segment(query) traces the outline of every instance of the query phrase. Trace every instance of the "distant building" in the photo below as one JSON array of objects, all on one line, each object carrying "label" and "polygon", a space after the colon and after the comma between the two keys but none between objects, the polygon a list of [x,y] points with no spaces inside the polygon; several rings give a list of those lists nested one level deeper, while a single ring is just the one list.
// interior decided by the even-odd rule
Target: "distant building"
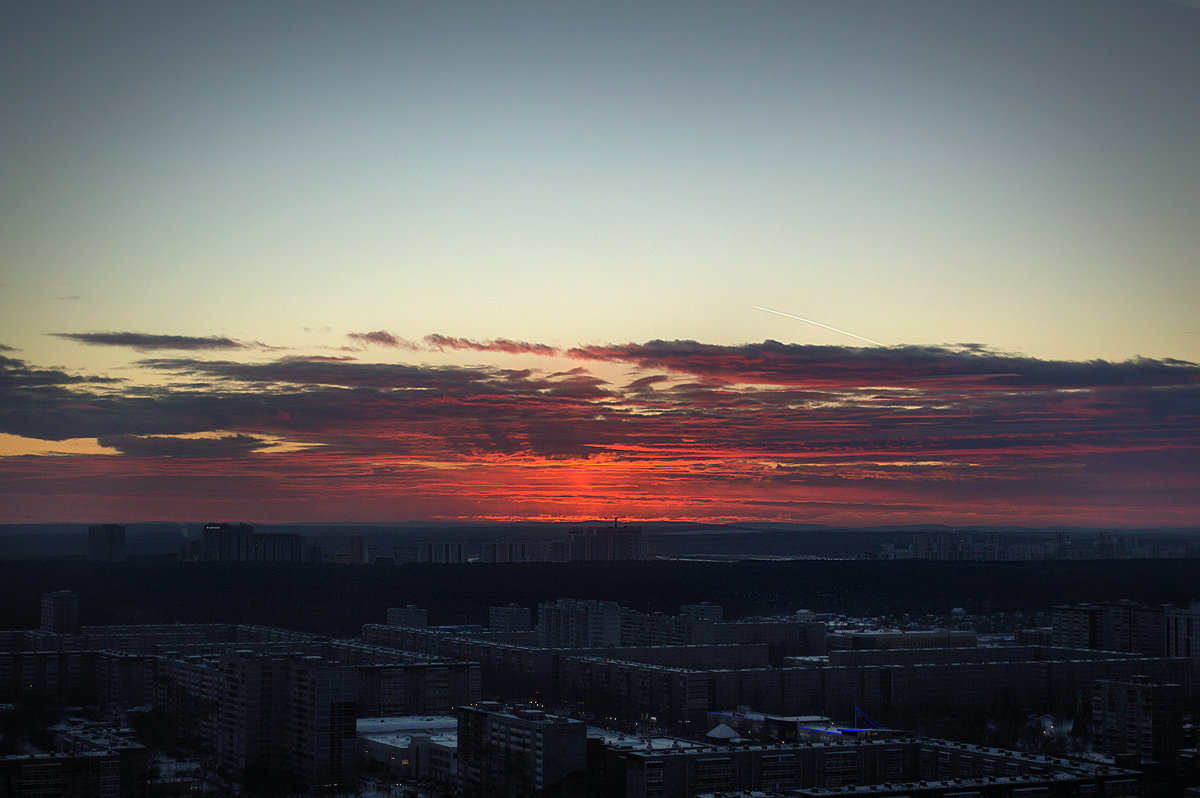
[{"label": "distant building", "polygon": [[538,604],[538,625],[539,641],[542,646],[576,648],[601,647],[612,647],[621,645],[622,609],[616,602],[559,598],[557,601]]},{"label": "distant building", "polygon": [[393,560],[394,564],[399,565],[418,562],[418,545],[404,545],[393,547]]},{"label": "distant building", "polygon": [[829,649],[911,649],[973,647],[978,644],[978,634],[972,630],[955,630],[945,629],[908,631],[892,629],[882,630],[848,631],[835,631],[828,634],[827,639]]},{"label": "distant building", "polygon": [[41,623],[40,630],[46,633],[64,635],[71,635],[79,633],[79,596],[70,590],[60,590],[43,594],[41,601]]},{"label": "distant building", "polygon": [[298,534],[272,533],[274,534],[254,534],[251,539],[251,562],[283,562],[298,563],[304,561],[304,537]]},{"label": "distant building", "polygon": [[891,543],[882,544],[880,558],[889,560],[900,559],[992,561],[999,560],[1027,561],[1032,560],[1089,560],[1198,557],[1200,550],[1185,542],[1179,545],[1145,544],[1136,536],[1101,533],[1092,539],[1073,541],[1067,533],[1059,532],[1051,539],[1007,543],[1000,533],[993,531],[956,530],[917,533],[908,546],[897,546]]},{"label": "distant building", "polygon": [[1183,742],[1183,708],[1186,695],[1183,686],[1176,684],[1157,684],[1144,677],[1132,677],[1124,679],[1096,681],[1092,706],[1092,726],[1093,742],[1097,750],[1114,755],[1137,754],[1143,762],[1174,763]]},{"label": "distant building", "polygon": [[484,702],[477,705],[458,708],[458,742],[460,794],[464,798],[584,798],[587,794],[587,727],[582,721],[555,716],[536,709],[512,709],[493,702]]},{"label": "distant building", "polygon": [[768,644],[772,662],[779,662],[784,656],[819,655],[826,652],[826,624],[810,620],[811,614],[799,615],[792,619],[765,619],[725,622],[712,619],[722,616],[721,607],[714,605],[691,605],[692,611],[673,616],[662,613],[647,613],[621,608],[621,646],[748,645],[763,643]]},{"label": "distant building", "polygon": [[480,543],[478,560],[482,563],[575,562],[604,562],[654,559],[653,547],[644,540],[641,526],[615,524],[611,526],[595,526],[572,530],[564,538],[548,540],[523,540],[502,536]]},{"label": "distant building", "polygon": [[783,657],[824,655],[827,650],[827,627],[823,622],[804,620],[802,615],[795,620],[777,620],[767,619],[717,623],[713,625],[713,642],[720,645],[744,645],[762,643],[768,644],[771,662],[779,664]]},{"label": "distant building", "polygon": [[532,629],[532,613],[530,608],[512,604],[501,607],[489,607],[489,630],[496,632],[515,632],[528,631]]},{"label": "distant building", "polygon": [[911,732],[896,731],[870,726],[868,721],[863,721],[863,726],[850,726],[835,723],[829,716],[815,715],[772,715],[743,708],[729,711],[708,711],[705,724],[711,729],[723,725],[737,733],[761,742],[775,742],[794,743],[807,741],[824,742],[844,742],[852,739],[883,738],[904,738],[914,736]]},{"label": "distant building", "polygon": [[467,543],[459,541],[427,541],[419,544],[417,548],[417,562],[422,563],[453,564],[459,564],[468,562]]},{"label": "distant building", "polygon": [[564,559],[559,555],[555,555],[551,541],[529,540],[518,540],[503,536],[494,540],[481,542],[479,561],[485,563],[511,563],[544,562]]},{"label": "distant building", "polygon": [[324,561],[324,549],[322,545],[318,543],[314,543],[310,544],[306,542],[302,548],[302,558],[305,563],[319,563]]},{"label": "distant building", "polygon": [[388,608],[386,615],[387,625],[421,628],[428,627],[428,610],[410,604],[403,607]]},{"label": "distant building", "polygon": [[1014,642],[1020,646],[1041,646],[1048,647],[1053,645],[1053,627],[1037,627],[1026,629],[1018,629],[1014,631]]},{"label": "distant building", "polygon": [[90,526],[88,536],[88,560],[92,562],[124,562],[126,555],[126,529],[124,525],[110,524]]},{"label": "distant building", "polygon": [[914,535],[911,547],[911,559],[949,561],[963,559],[968,559],[969,544],[962,532],[938,531],[940,532],[925,532]]},{"label": "distant building", "polygon": [[652,559],[650,552],[643,546],[641,526],[618,526],[615,522],[612,527],[591,527],[570,533],[568,537],[569,557],[571,561],[618,561]]},{"label": "distant building", "polygon": [[883,551],[883,559],[907,559],[949,561],[992,561],[1008,559],[1009,555],[1001,536],[998,532],[977,533],[958,530],[954,531],[922,532],[914,535],[911,544],[905,549],[898,550],[893,546],[885,544]]},{"label": "distant building", "polygon": [[232,524],[228,523],[207,523],[202,531],[202,559],[207,562],[242,562],[250,560],[252,529],[251,525],[243,523]]},{"label": "distant building", "polygon": [[723,606],[704,602],[693,604],[680,605],[680,614],[711,621],[720,622],[724,621]]},{"label": "distant building", "polygon": [[303,536],[296,534],[278,533],[256,534],[250,524],[240,523],[209,523],[204,526],[199,555],[201,560],[208,562],[303,562],[305,557],[305,542]]}]

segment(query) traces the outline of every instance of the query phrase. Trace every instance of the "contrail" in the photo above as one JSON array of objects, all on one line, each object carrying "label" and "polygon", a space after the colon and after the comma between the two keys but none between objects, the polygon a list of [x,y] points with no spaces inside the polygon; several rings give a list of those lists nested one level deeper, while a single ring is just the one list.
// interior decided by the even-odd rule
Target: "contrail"
[{"label": "contrail", "polygon": [[767,312],[802,321],[811,324],[845,335],[864,341],[877,346],[886,346],[883,343],[843,330],[815,321],[791,314],[759,306],[754,306],[755,309]]}]

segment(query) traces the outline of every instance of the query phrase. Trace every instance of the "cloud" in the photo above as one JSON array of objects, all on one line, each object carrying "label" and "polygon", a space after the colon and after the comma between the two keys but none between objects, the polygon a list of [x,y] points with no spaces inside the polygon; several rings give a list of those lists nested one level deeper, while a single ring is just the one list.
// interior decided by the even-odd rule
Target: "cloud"
[{"label": "cloud", "polygon": [[227,360],[213,361],[188,358],[161,358],[138,361],[138,365],[159,371],[202,376],[217,380],[261,384],[262,390],[279,391],[283,385],[365,387],[386,389],[435,390],[446,392],[469,392],[481,390],[481,386],[498,384],[502,376],[491,370],[475,368],[418,366],[405,364],[367,363],[332,359],[286,358],[265,363],[247,363]]},{"label": "cloud", "polygon": [[[866,515],[891,506],[900,515],[939,506],[957,523],[973,518],[1050,518],[1133,523],[1139,516],[1199,521],[1193,497],[1200,486],[1200,368],[1184,361],[1137,360],[1124,363],[1044,361],[969,347],[801,347],[767,342],[737,346],[653,341],[571,350],[579,360],[632,364],[627,384],[615,386],[579,367],[564,371],[378,363],[328,356],[287,356],[264,362],[177,357],[140,360],[134,365],[154,375],[142,385],[36,367],[0,354],[0,432],[47,440],[94,437],[123,454],[88,467],[116,483],[195,492],[235,473],[285,502],[302,495],[372,505],[400,494],[423,513],[469,512],[552,514],[570,506],[593,517],[614,506],[641,516],[784,518],[788,508],[860,508]],[[30,459],[24,467],[48,484],[59,478]],[[277,439],[296,444],[290,451],[263,445]]]},{"label": "cloud", "polygon": [[57,369],[39,369],[29,367],[24,360],[4,356],[0,356],[0,398],[4,397],[6,392],[37,387],[64,386],[84,383],[105,384],[113,384],[123,381],[119,378],[80,375],[73,375]]},{"label": "cloud", "polygon": [[437,350],[465,350],[485,352],[495,352],[511,354],[532,354],[546,356],[553,356],[561,353],[558,348],[543,344],[517,341],[501,338],[489,341],[479,342],[463,338],[451,337],[438,334],[429,334],[423,340],[428,346]]},{"label": "cloud", "polygon": [[138,351],[167,350],[228,350],[249,348],[247,344],[225,337],[214,336],[202,337],[175,335],[164,335],[128,332],[102,332],[98,333],[49,333],[53,336],[89,345],[127,347]]},{"label": "cloud", "polygon": [[652,390],[654,385],[664,382],[669,382],[670,378],[665,375],[658,374],[646,376],[635,380],[626,386],[626,390],[637,391],[641,391]]},{"label": "cloud", "polygon": [[288,362],[313,362],[317,363],[326,362],[342,362],[355,361],[358,359],[353,356],[335,356],[313,355],[299,355],[297,356],[285,356],[281,361]]},{"label": "cloud", "polygon": [[253,436],[240,434],[217,437],[184,437],[128,435],[106,436],[98,438],[99,445],[117,449],[123,454],[139,456],[176,458],[180,457],[207,458],[239,457],[248,454],[265,445],[265,441]]},{"label": "cloud", "polygon": [[740,383],[776,385],[885,386],[902,384],[929,387],[976,384],[1001,389],[1039,386],[1059,389],[1127,385],[1194,384],[1200,382],[1200,366],[1185,361],[1139,359],[1118,363],[1099,360],[1083,362],[1045,360],[986,351],[974,345],[962,347],[897,346],[869,348],[783,344],[773,341],[737,346],[719,346],[684,340],[668,341],[656,340],[641,344],[575,347],[564,354],[575,359],[632,363],[643,369],[653,368]]},{"label": "cloud", "polygon": [[0,344],[0,351],[7,351],[9,352],[18,351],[16,348],[2,344]]},{"label": "cloud", "polygon": [[592,376],[573,375],[546,382],[546,394],[553,396],[572,397],[582,399],[596,399],[615,396],[614,392],[602,387],[608,384],[605,380]]},{"label": "cloud", "polygon": [[414,343],[383,330],[362,333],[349,333],[347,337],[362,345],[376,345],[404,349],[412,351],[416,351],[420,348]]}]

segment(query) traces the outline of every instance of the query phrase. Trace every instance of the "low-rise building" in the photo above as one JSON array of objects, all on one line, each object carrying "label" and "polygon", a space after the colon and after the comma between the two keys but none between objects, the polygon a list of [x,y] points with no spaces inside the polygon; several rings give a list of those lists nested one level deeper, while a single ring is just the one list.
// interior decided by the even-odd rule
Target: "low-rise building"
[{"label": "low-rise building", "polygon": [[425,778],[446,784],[457,783],[457,717],[452,715],[421,715],[414,716],[367,718],[359,719],[357,724],[360,764],[363,770],[386,773],[393,778]]},{"label": "low-rise building", "polygon": [[591,770],[604,780],[599,792],[607,798],[691,798],[698,795],[745,796],[759,791],[771,796],[919,796],[923,798],[982,796],[989,798],[1015,798],[1019,796],[1141,796],[1139,774],[1107,765],[929,739],[882,740],[737,746],[676,744],[663,746],[636,742],[615,744],[600,742],[593,754],[604,759]]}]

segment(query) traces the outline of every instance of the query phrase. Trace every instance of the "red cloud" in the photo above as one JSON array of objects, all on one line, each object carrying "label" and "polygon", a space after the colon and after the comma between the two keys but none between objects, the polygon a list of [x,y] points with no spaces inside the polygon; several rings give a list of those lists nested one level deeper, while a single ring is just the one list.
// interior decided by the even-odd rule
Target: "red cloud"
[{"label": "red cloud", "polygon": [[[5,520],[26,520],[52,506],[86,519],[107,515],[148,520],[202,514],[279,519],[560,518],[616,515],[700,520],[747,519],[841,523],[903,522],[1140,525],[1200,524],[1194,497],[1200,490],[1200,381],[1195,365],[1161,361],[1061,363],[955,349],[790,347],[770,342],[740,347],[652,342],[572,351],[572,357],[629,362],[646,369],[620,388],[575,369],[547,374],[536,370],[353,362],[324,358],[245,362],[184,358],[141,361],[157,375],[149,387],[97,382],[0,356],[0,432],[45,439],[101,438],[122,453],[114,456],[6,457],[0,496]],[[539,353],[551,348],[499,339],[485,344],[431,335],[430,345],[484,352]],[[659,370],[687,375],[689,382],[651,391],[666,379]],[[259,441],[298,443],[262,451]]]}]

